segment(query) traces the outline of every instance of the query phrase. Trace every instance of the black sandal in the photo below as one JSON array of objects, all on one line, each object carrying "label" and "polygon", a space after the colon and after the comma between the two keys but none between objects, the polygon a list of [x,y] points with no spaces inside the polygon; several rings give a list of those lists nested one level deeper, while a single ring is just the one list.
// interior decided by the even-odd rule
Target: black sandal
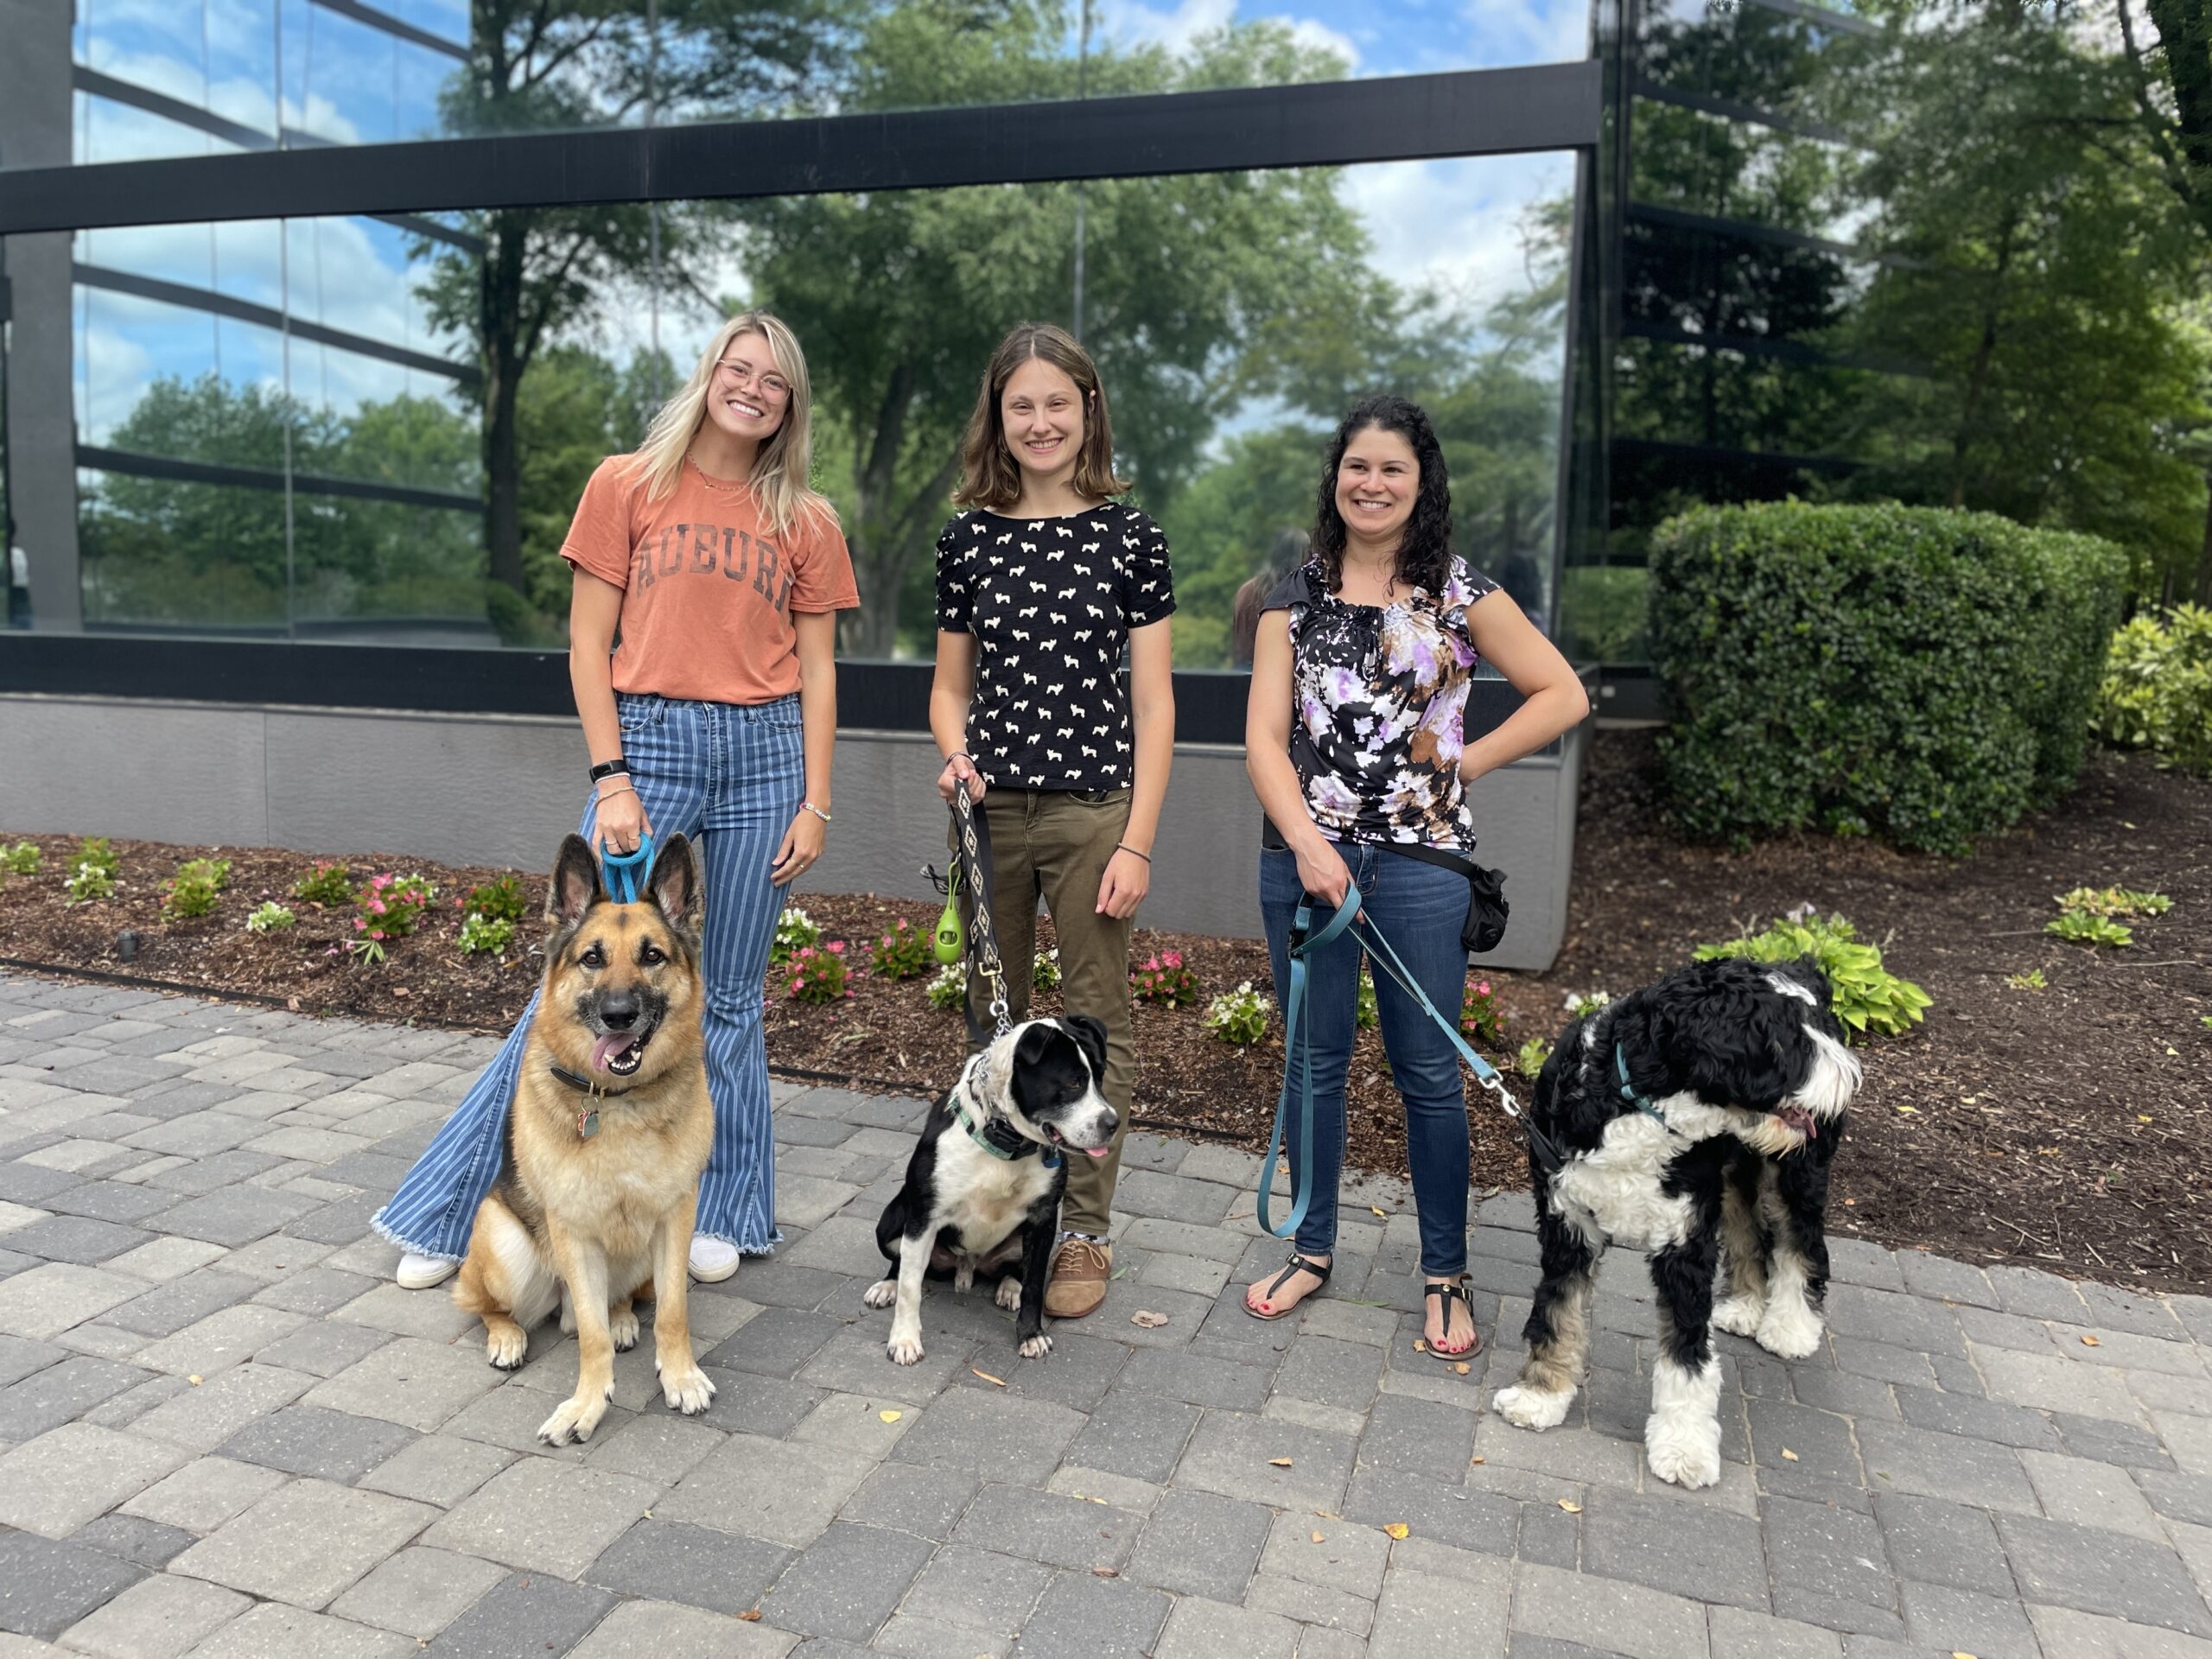
[{"label": "black sandal", "polygon": [[1425,1295],[1440,1299],[1444,1332],[1448,1339],[1452,1321],[1451,1309],[1454,1298],[1465,1307],[1469,1319],[1471,1339],[1466,1349],[1448,1352],[1424,1341],[1424,1350],[1430,1357],[1451,1364],[1470,1360],[1483,1350],[1483,1339],[1473,1314],[1466,1275],[1462,1274],[1459,1279],[1425,1285]]},{"label": "black sandal", "polygon": [[1272,1313],[1260,1312],[1253,1306],[1249,1300],[1243,1303],[1244,1310],[1250,1317],[1264,1321],[1273,1321],[1287,1316],[1327,1284],[1333,1264],[1317,1264],[1294,1252],[1286,1267],[1268,1287],[1262,1300],[1271,1300],[1294,1274],[1301,1271],[1315,1275],[1319,1282],[1291,1306]]}]

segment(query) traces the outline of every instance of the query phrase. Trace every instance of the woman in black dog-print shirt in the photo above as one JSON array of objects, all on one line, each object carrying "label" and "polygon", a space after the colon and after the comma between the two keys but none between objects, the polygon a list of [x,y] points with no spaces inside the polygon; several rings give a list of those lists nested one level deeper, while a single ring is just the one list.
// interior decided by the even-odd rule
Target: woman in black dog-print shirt
[{"label": "woman in black dog-print shirt", "polygon": [[[1104,1093],[1121,1120],[1106,1155],[1071,1166],[1045,1310],[1055,1319],[1084,1317],[1100,1305],[1110,1277],[1109,1212],[1135,1077],[1127,963],[1131,919],[1148,889],[1152,847],[1173,750],[1170,619],[1174,604],[1166,540],[1146,514],[1109,499],[1128,487],[1114,474],[1106,398],[1090,358],[1064,329],[1032,322],[1014,328],[991,358],[963,444],[960,512],[941,533],[937,551],[938,644],[930,721],[945,763],[938,784],[944,797],[966,786],[991,843],[991,904],[1013,1018],[1027,1014],[1036,901],[1041,893],[1055,925],[1066,1013],[1096,1018],[1108,1034]],[[971,979],[969,995],[971,1050],[991,1036],[984,987]]]}]

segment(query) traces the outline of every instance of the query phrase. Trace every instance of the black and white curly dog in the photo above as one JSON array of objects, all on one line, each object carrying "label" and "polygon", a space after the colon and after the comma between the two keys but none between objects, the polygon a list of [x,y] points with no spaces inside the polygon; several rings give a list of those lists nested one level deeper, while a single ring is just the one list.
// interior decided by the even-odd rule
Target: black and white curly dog
[{"label": "black and white curly dog", "polygon": [[[1748,1336],[1782,1357],[1804,1357],[1819,1347],[1827,1265],[1824,1217],[1831,1164],[1861,1071],[1832,1011],[1825,978],[1810,959],[1786,965],[1721,960],[1696,963],[1568,1025],[1538,1077],[1529,1123],[1541,1276],[1524,1333],[1529,1356],[1516,1383],[1498,1391],[1492,1404],[1509,1421],[1539,1431],[1562,1421],[1586,1365],[1593,1267],[1612,1241],[1646,1250],[1656,1295],[1660,1339],[1644,1443],[1651,1470],[1662,1478],[1694,1488],[1719,1479],[1719,1366],[1710,1346],[1710,1326]],[[1716,1306],[1715,1281],[1725,1266],[1729,1294]]]}]

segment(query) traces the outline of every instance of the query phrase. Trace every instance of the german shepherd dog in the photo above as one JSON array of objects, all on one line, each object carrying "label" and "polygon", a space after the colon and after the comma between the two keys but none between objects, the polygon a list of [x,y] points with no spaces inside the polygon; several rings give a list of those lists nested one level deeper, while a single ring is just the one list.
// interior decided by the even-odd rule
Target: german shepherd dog
[{"label": "german shepherd dog", "polygon": [[687,1317],[688,1254],[713,1132],[701,1026],[700,900],[697,864],[683,835],[662,844],[640,902],[620,905],[607,899],[591,848],[573,833],[562,844],[548,899],[545,976],[508,1121],[503,1172],[480,1208],[453,1300],[484,1320],[489,1363],[508,1371],[522,1364],[531,1330],[562,1303],[563,1328],[576,1332],[580,1359],[576,1389],[537,1429],[538,1440],[553,1446],[588,1440],[613,1394],[613,1353],[634,1347],[639,1335],[633,1297],[653,1298],[657,1367],[666,1403],[688,1415],[705,1411],[716,1390],[693,1357]]}]

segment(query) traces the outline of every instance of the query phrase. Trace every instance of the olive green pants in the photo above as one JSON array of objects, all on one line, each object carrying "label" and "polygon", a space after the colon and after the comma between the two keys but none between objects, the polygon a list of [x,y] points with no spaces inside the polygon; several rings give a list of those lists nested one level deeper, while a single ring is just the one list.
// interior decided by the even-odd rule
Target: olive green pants
[{"label": "olive green pants", "polygon": [[[1107,1157],[1071,1159],[1062,1229],[1104,1237],[1109,1232],[1111,1205],[1131,1109],[1135,1070],[1128,976],[1129,922],[1098,913],[1096,902],[1106,866],[1127,830],[1132,791],[1125,789],[1079,792],[993,789],[979,804],[979,825],[988,836],[993,926],[1006,974],[1009,1019],[1019,1023],[1029,1012],[1038,899],[1041,896],[1055,926],[1065,1010],[1096,1019],[1107,1033],[1108,1058],[1102,1090],[1119,1118]],[[969,988],[969,1052],[986,1046],[993,1033],[988,989],[980,975],[971,975]]]}]

